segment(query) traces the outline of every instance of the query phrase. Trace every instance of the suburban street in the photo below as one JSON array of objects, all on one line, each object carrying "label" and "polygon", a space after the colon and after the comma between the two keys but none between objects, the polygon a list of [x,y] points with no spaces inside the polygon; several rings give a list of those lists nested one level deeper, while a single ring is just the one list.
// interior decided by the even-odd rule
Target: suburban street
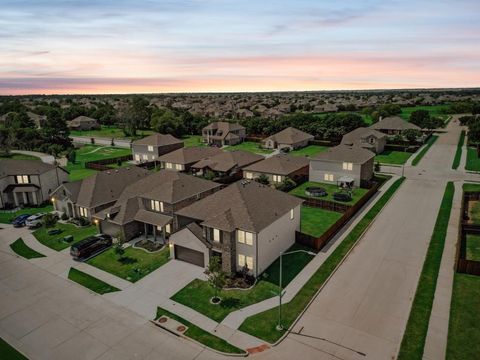
[{"label": "suburban street", "polygon": [[[459,126],[452,121],[418,166],[404,168],[407,179],[368,230],[359,243],[302,316],[289,335],[277,346],[254,356],[260,359],[290,359],[302,354],[303,359],[387,359],[396,357],[408,317],[413,297],[445,186],[447,181],[475,180],[475,175],[450,170],[460,130]],[[32,359],[211,359],[224,357],[191,342],[181,339],[154,326],[148,321],[157,304],[168,303],[168,297],[153,286],[162,279],[162,272],[157,273],[134,285],[123,285],[121,280],[114,284],[125,290],[120,293],[113,293],[102,297],[66,279],[66,271],[73,264],[65,252],[42,259],[27,260],[16,256],[8,246],[19,237],[34,238],[24,229],[14,229],[9,225],[0,231],[0,336]],[[191,279],[201,275],[192,265],[192,272],[179,282],[166,282],[172,294]],[[164,277],[173,279],[176,269],[173,261],[164,271]],[[103,278],[112,283],[113,279]]]}]

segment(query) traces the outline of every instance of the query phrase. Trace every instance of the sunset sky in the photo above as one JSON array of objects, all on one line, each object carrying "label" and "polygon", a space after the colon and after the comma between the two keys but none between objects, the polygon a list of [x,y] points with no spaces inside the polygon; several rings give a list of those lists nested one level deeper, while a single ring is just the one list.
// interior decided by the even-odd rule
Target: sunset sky
[{"label": "sunset sky", "polygon": [[104,93],[311,90],[438,87],[480,87],[480,0],[422,1],[352,1],[314,1],[172,0],[136,1],[114,0],[72,0],[68,1],[46,0],[0,0],[0,94]]}]

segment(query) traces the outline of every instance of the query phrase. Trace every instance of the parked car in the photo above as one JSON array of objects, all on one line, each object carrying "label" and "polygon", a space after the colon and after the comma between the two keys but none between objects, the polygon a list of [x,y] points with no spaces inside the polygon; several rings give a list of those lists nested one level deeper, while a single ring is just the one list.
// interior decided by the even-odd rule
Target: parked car
[{"label": "parked car", "polygon": [[33,215],[32,215],[27,218],[25,224],[28,228],[34,229],[39,227],[43,224],[42,219],[45,215],[45,213],[38,213]]},{"label": "parked car", "polygon": [[108,235],[104,234],[96,234],[98,235],[91,236],[87,238],[72,245],[70,249],[70,253],[72,257],[76,260],[82,260],[87,259],[106,249],[112,245],[112,237]]},{"label": "parked car", "polygon": [[30,216],[30,214],[23,214],[16,217],[16,218],[12,220],[12,225],[17,228],[25,226],[26,221]]},{"label": "parked car", "polygon": [[350,194],[349,193],[341,192],[337,192],[333,194],[333,199],[337,201],[346,202],[348,202],[352,200],[352,198]]}]

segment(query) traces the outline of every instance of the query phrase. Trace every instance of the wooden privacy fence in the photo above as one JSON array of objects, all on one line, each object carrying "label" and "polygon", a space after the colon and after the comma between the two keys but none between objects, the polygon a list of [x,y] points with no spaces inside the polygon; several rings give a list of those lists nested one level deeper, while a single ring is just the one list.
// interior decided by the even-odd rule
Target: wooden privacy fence
[{"label": "wooden privacy fence", "polygon": [[[313,248],[319,252],[333,237],[371,198],[377,191],[381,183],[376,182],[364,196],[355,204],[344,211],[342,216],[319,237],[315,237],[301,232],[296,232],[296,242],[309,247]],[[305,202],[304,205],[308,205]]]},{"label": "wooden privacy fence", "polygon": [[460,225],[458,234],[457,249],[456,264],[455,268],[458,273],[462,273],[480,276],[480,261],[466,259],[467,235],[470,234],[480,235],[480,225],[471,223],[469,221],[469,214],[468,210],[470,201],[480,201],[480,192],[464,192],[463,194],[460,215]]},{"label": "wooden privacy fence", "polygon": [[118,162],[130,161],[133,159],[132,155],[126,155],[124,156],[123,156],[112,158],[96,160],[85,162],[85,168],[102,171],[105,170],[110,170],[114,168],[107,165],[114,164]]}]

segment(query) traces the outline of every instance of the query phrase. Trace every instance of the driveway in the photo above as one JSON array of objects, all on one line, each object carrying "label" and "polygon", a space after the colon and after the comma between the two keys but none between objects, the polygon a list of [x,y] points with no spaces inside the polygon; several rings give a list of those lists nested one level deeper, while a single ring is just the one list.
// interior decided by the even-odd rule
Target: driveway
[{"label": "driveway", "polygon": [[54,164],[55,163],[55,159],[54,156],[47,154],[39,152],[23,150],[13,150],[10,152],[21,154],[34,156],[40,158],[42,162],[50,164]]}]

